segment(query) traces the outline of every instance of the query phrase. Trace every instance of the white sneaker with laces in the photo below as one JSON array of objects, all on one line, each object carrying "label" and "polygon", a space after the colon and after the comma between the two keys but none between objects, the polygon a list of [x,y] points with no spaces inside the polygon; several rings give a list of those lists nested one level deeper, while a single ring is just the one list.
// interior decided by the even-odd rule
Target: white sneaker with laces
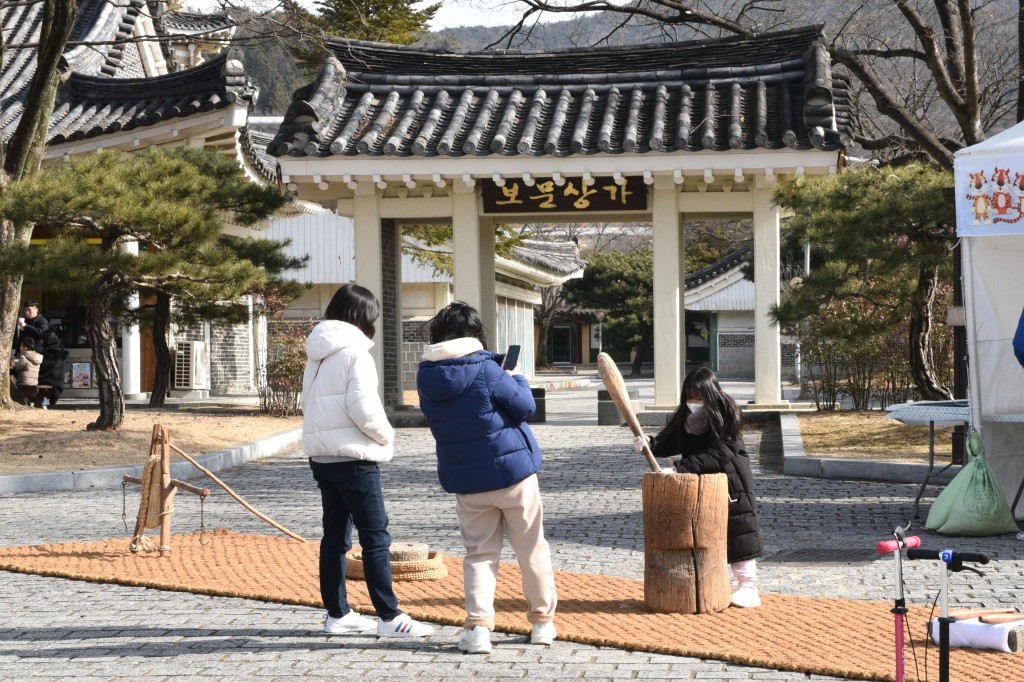
[{"label": "white sneaker with laces", "polygon": [[548,622],[533,624],[531,635],[531,643],[538,645],[551,645],[557,636],[557,631],[552,621]]},{"label": "white sneaker with laces", "polygon": [[378,625],[375,620],[354,611],[350,611],[341,618],[335,618],[328,615],[326,616],[323,627],[325,633],[330,634],[345,634],[368,633],[373,631]]},{"label": "white sneaker with laces", "polygon": [[731,605],[742,608],[754,608],[762,606],[757,587],[754,585],[741,585],[737,591],[731,596]]},{"label": "white sneaker with laces", "polygon": [[430,635],[434,629],[432,626],[416,621],[404,613],[401,613],[390,621],[378,620],[377,627],[377,637],[394,638],[419,637]]},{"label": "white sneaker with laces", "polygon": [[491,653],[492,649],[489,630],[485,626],[479,625],[470,630],[465,630],[459,642],[458,646],[459,650],[474,654],[478,653],[487,654]]}]

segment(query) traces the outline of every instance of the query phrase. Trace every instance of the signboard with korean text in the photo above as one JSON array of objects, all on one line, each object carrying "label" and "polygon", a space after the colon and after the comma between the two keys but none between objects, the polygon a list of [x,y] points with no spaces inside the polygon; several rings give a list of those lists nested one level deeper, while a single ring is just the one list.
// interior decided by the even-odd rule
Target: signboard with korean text
[{"label": "signboard with korean text", "polygon": [[528,185],[521,179],[507,179],[501,187],[489,180],[481,182],[484,213],[579,213],[599,211],[646,211],[648,206],[647,187],[640,176],[623,176],[621,186],[610,177],[592,177],[590,184],[578,177],[565,178],[562,186],[549,178],[537,178],[533,185]]}]

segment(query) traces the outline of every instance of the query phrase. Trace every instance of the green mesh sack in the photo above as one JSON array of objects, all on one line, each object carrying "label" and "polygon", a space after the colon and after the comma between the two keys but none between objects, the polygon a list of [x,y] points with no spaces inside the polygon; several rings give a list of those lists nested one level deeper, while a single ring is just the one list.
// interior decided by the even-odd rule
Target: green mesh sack
[{"label": "green mesh sack", "polygon": [[925,528],[945,535],[962,536],[987,536],[1018,532],[1018,528],[1001,488],[985,457],[981,437],[973,429],[966,438],[966,451],[971,459],[937,497],[930,509]]}]

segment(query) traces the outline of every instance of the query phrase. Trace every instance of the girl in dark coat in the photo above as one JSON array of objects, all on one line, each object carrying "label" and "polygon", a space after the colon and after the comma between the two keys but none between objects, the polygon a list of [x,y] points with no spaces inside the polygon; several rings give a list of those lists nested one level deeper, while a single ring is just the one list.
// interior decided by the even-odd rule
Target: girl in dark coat
[{"label": "girl in dark coat", "polygon": [[[761,606],[756,583],[756,560],[763,552],[750,460],[742,438],[742,416],[736,402],[723,391],[715,376],[709,369],[701,368],[689,373],[683,382],[682,403],[662,430],[649,441],[655,457],[682,456],[673,462],[677,472],[699,474],[725,473],[728,479],[730,496],[727,535],[727,554],[731,569],[740,586],[732,597],[732,605],[747,608]],[[638,450],[642,449],[643,437],[639,436],[634,443]]]}]

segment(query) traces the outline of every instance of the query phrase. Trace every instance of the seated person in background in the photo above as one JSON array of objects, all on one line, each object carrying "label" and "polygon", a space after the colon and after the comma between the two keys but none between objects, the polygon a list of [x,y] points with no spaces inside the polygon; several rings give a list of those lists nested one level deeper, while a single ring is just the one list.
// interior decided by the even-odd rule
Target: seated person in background
[{"label": "seated person in background", "polygon": [[12,399],[27,404],[27,398],[35,395],[36,388],[26,392],[25,387],[34,387],[38,385],[39,370],[43,359],[42,355],[34,350],[35,344],[31,338],[20,340],[20,357],[11,360],[10,392]]},{"label": "seated person in background", "polygon": [[39,369],[38,385],[48,385],[52,387],[52,396],[50,400],[50,405],[56,405],[64,388],[65,364],[69,354],[67,350],[62,346],[59,336],[55,331],[50,330],[47,334],[41,353],[43,358]]},{"label": "seated person in background", "polygon": [[19,347],[22,340],[26,339],[31,339],[35,344],[37,348],[41,345],[49,329],[49,324],[45,317],[39,315],[37,302],[33,300],[26,300],[24,308],[24,317],[19,319],[18,324],[19,330],[18,343]]}]

